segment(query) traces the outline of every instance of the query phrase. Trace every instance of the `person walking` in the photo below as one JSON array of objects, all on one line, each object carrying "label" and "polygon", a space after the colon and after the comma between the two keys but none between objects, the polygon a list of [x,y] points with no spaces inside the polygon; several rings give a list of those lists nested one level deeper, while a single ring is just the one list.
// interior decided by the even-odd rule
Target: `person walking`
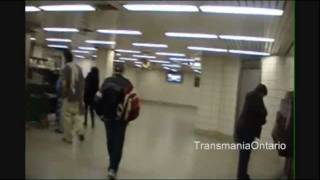
[{"label": "person walking", "polygon": [[84,141],[83,120],[79,115],[83,115],[84,111],[83,94],[84,96],[84,80],[81,68],[73,60],[73,56],[70,50],[64,50],[64,54],[66,65],[63,70],[62,77],[62,87],[63,109],[64,135],[62,140],[67,143],[72,144],[73,134],[72,136],[73,130],[77,134],[80,141]]},{"label": "person walking", "polygon": [[84,126],[87,127],[87,120],[88,110],[90,111],[91,119],[91,125],[93,129],[95,124],[94,121],[94,112],[93,103],[94,97],[99,88],[99,72],[97,67],[92,67],[91,70],[87,76],[85,80],[84,98],[85,108],[85,117]]},{"label": "person walking", "polygon": [[[266,122],[267,111],[264,104],[263,99],[267,94],[267,88],[264,84],[259,84],[253,91],[249,92],[246,96],[244,105],[241,113],[239,119],[237,119],[235,126],[235,132],[234,136],[237,143],[246,143],[251,144],[256,138],[260,138],[262,127]],[[251,148],[249,149],[240,149],[239,156],[237,176],[238,179],[250,179],[250,177],[247,173],[250,156],[251,152]]]}]

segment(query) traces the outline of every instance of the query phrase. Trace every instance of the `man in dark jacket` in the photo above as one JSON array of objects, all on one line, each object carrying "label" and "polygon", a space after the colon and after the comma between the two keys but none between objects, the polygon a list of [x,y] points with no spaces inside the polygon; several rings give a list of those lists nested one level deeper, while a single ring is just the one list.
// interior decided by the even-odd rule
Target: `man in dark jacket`
[{"label": "man in dark jacket", "polygon": [[93,103],[94,97],[99,88],[99,72],[97,67],[92,67],[91,70],[87,76],[85,80],[84,98],[85,108],[85,118],[84,125],[86,128],[87,124],[87,120],[88,110],[90,110],[91,120],[91,125],[93,129],[94,127],[94,114]]},{"label": "man in dark jacket", "polygon": [[[238,143],[252,143],[256,137],[260,138],[261,131],[262,127],[266,122],[267,111],[263,101],[263,97],[267,95],[267,89],[265,85],[259,84],[253,91],[249,92],[246,96],[244,105],[240,116],[235,125],[235,141]],[[240,149],[239,155],[238,170],[237,175],[238,179],[250,179],[248,173],[247,175],[248,164],[251,152],[251,149]]]},{"label": "man in dark jacket", "polygon": [[103,103],[103,113],[102,118],[105,124],[107,140],[107,145],[109,156],[109,160],[108,177],[115,180],[118,169],[122,154],[122,152],[125,136],[126,128],[128,123],[123,120],[118,118],[117,114],[117,110],[118,104],[123,102],[124,98],[124,91],[126,91],[126,88],[133,88],[133,87],[130,81],[121,75],[123,74],[124,68],[123,64],[115,64],[114,68],[114,72],[113,76],[106,78],[103,84],[100,89],[97,93],[95,101],[99,101],[100,98]]}]

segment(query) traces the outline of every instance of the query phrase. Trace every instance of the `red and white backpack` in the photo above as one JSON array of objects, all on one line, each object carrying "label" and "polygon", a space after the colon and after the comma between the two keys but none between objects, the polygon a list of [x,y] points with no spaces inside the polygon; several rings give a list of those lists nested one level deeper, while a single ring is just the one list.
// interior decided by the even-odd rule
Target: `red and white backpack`
[{"label": "red and white backpack", "polygon": [[132,85],[129,86],[129,87],[124,90],[124,101],[118,105],[117,112],[117,116],[120,117],[119,119],[129,122],[134,120],[139,116],[140,108],[140,101],[137,95],[134,90]]}]

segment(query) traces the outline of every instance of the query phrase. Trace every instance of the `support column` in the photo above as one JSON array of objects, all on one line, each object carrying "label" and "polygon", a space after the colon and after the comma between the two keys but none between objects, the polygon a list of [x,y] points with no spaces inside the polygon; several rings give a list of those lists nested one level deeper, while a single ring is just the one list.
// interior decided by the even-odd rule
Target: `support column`
[{"label": "support column", "polygon": [[96,65],[99,70],[100,85],[103,83],[104,79],[112,75],[113,71],[113,62],[114,56],[115,54],[113,50],[105,49],[101,49],[103,48],[99,49],[98,50],[96,64]]},{"label": "support column", "polygon": [[29,34],[25,34],[25,83],[27,83],[28,75],[28,71],[29,61],[31,46],[31,39],[30,41],[31,35]]}]

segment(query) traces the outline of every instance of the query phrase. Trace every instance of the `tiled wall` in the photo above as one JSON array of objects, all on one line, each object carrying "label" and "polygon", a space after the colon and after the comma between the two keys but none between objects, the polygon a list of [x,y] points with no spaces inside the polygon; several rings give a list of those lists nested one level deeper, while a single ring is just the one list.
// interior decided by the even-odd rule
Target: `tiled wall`
[{"label": "tiled wall", "polygon": [[294,74],[294,62],[292,56],[284,57],[274,56],[272,57],[267,57],[262,59],[262,65],[261,70],[262,74],[261,78],[261,82],[267,86],[268,90],[268,95],[264,99],[265,104],[268,112],[267,121],[263,128],[261,136],[262,140],[272,141],[271,134],[272,129],[274,125],[276,116],[276,112],[278,111],[281,99],[282,99],[287,91],[293,90]]}]

